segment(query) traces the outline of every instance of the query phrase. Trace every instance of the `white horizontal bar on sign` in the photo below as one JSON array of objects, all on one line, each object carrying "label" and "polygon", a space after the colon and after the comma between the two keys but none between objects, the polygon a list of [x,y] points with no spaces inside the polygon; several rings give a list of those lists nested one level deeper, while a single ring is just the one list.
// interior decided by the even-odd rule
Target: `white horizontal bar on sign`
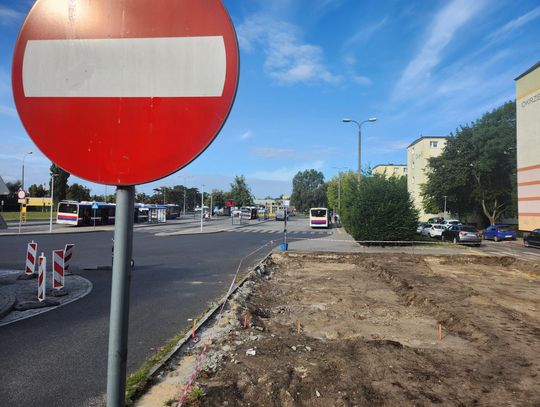
[{"label": "white horizontal bar on sign", "polygon": [[222,95],[226,72],[226,56],[223,36],[205,36],[200,37],[148,38],[47,40],[31,40],[27,42],[23,62],[23,88],[26,97],[218,97]]}]

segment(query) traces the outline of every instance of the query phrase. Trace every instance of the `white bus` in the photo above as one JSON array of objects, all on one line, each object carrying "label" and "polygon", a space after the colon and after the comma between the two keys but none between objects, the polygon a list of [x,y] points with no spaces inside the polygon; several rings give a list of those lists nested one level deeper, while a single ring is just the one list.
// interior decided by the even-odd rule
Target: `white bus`
[{"label": "white bus", "polygon": [[328,228],[330,225],[330,213],[328,208],[310,208],[310,224],[311,228]]}]

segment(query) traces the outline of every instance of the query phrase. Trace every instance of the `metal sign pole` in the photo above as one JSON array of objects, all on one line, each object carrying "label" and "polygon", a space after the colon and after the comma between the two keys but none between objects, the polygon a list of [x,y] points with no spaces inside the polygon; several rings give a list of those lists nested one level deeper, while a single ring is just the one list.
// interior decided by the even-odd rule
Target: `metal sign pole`
[{"label": "metal sign pole", "polygon": [[129,302],[131,267],[130,262],[132,255],[133,231],[133,214],[135,190],[134,186],[117,186],[116,220],[114,238],[114,254],[112,276],[111,303],[110,316],[108,362],[107,387],[107,407],[124,407],[125,397],[128,328],[129,316]]}]

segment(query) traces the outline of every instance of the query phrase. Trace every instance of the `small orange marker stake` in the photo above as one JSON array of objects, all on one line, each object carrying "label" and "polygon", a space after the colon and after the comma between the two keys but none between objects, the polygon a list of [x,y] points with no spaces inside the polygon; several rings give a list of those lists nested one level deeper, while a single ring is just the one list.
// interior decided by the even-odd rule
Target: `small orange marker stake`
[{"label": "small orange marker stake", "polygon": [[194,319],[192,330],[192,338],[195,338],[195,330],[197,322],[197,319]]},{"label": "small orange marker stake", "polygon": [[438,324],[438,331],[439,341],[442,341],[443,337],[442,329],[442,325],[440,324]]},{"label": "small orange marker stake", "polygon": [[244,314],[244,329],[246,329],[248,324],[248,315],[247,310]]},{"label": "small orange marker stake", "polygon": [[296,321],[297,329],[297,333],[300,334],[301,329],[301,325],[299,320]]}]

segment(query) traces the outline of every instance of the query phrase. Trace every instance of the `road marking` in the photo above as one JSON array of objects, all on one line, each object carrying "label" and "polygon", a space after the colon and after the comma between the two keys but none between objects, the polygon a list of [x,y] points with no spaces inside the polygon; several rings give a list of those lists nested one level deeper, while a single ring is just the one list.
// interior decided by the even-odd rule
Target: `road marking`
[{"label": "road marking", "polygon": [[28,40],[25,50],[23,64],[23,82],[25,97],[218,97],[222,96],[226,73],[226,57],[224,39],[220,36],[203,36],[198,37],[142,38],[39,40]]}]

